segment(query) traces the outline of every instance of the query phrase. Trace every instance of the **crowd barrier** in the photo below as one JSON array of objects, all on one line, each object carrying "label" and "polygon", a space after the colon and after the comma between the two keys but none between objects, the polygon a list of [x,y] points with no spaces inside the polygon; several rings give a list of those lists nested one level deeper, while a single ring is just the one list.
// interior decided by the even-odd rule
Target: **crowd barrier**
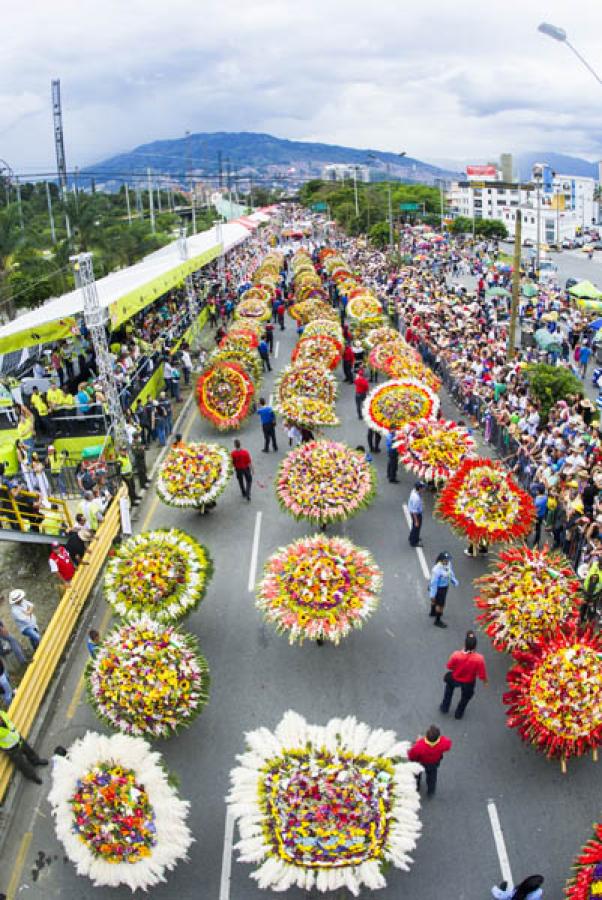
[{"label": "crowd barrier", "polygon": [[[120,531],[120,499],[127,496],[126,486],[121,486],[106,512],[105,517],[45,631],[33,658],[28,667],[8,711],[9,716],[23,736],[27,738],[59,663],[72,636],[81,613],[91,592],[115,537]],[[12,766],[7,756],[3,753],[0,758],[0,804],[4,800],[12,772]]]}]

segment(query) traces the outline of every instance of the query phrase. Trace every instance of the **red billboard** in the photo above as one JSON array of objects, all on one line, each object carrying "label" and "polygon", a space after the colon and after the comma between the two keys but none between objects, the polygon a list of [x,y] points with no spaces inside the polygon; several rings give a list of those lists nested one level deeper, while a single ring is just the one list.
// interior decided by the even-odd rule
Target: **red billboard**
[{"label": "red billboard", "polygon": [[465,167],[467,176],[486,177],[495,177],[497,174],[496,166],[492,165],[474,165]]}]

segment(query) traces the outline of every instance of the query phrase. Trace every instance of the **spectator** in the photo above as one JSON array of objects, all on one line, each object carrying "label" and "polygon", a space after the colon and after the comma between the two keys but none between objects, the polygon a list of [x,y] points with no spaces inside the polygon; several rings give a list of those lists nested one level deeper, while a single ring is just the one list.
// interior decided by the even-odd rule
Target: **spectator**
[{"label": "spectator", "polygon": [[37,621],[33,604],[26,599],[25,592],[21,589],[13,589],[9,594],[8,598],[13,619],[20,632],[27,637],[34,651],[35,651],[41,640],[37,625]]},{"label": "spectator", "polygon": [[51,545],[51,552],[49,556],[49,568],[57,583],[60,597],[64,594],[73,578],[75,571],[75,567],[65,547],[61,545],[57,541],[53,541]]}]

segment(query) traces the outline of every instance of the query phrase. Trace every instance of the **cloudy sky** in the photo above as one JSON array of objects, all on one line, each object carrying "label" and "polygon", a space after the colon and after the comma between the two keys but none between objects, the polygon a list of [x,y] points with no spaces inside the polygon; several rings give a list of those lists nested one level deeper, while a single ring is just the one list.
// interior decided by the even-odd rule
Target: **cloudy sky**
[{"label": "cloudy sky", "polygon": [[602,71],[602,12],[597,0],[419,0],[219,0],[23,0],[2,3],[2,44],[0,60],[0,156],[20,172],[45,172],[54,166],[50,78],[61,77],[68,168],[85,165],[154,139],[180,137],[187,131],[265,131],[279,136],[406,152],[421,159],[480,159],[497,156],[501,151],[553,150],[594,158],[602,157],[602,89],[566,47],[535,32],[542,19],[564,27],[580,52]]}]

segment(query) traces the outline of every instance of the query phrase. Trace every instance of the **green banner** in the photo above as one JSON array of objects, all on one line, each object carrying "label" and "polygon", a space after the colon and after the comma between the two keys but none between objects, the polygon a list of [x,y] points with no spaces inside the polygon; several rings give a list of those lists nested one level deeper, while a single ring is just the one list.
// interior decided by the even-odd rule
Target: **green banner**
[{"label": "green banner", "polygon": [[320,212],[327,211],[328,206],[326,202],[317,202],[312,205],[312,210],[316,212]]},{"label": "green banner", "polygon": [[68,338],[73,335],[76,325],[76,319],[72,317],[65,317],[9,335],[0,339],[0,354],[4,354],[30,346],[52,342]]}]

